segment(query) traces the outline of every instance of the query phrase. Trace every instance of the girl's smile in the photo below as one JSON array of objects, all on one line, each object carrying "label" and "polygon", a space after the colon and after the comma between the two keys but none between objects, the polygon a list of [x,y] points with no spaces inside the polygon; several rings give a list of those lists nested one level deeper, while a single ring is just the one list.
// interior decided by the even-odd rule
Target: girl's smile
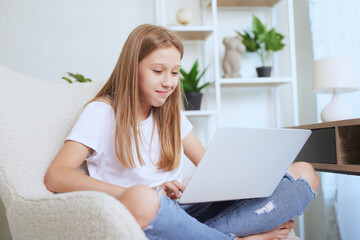
[{"label": "girl's smile", "polygon": [[170,91],[155,91],[162,97],[167,98],[168,94]]}]

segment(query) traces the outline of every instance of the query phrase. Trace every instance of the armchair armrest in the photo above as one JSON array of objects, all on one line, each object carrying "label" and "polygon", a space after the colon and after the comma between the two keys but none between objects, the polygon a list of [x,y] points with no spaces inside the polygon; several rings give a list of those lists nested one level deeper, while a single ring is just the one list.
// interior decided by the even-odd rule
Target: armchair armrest
[{"label": "armchair armrest", "polygon": [[14,239],[112,239],[146,239],[145,235],[142,230],[133,217],[127,210],[118,200],[111,196],[101,192],[89,191],[79,191],[70,193],[58,194],[54,194],[44,198],[32,199],[26,199],[19,197],[13,202],[7,212],[10,228],[12,231]]}]

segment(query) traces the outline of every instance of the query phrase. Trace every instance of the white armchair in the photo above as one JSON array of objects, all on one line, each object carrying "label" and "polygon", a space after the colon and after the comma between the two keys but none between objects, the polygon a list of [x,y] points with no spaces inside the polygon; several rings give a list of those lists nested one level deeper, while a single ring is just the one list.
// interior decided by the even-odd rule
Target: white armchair
[{"label": "white armchair", "polygon": [[20,74],[0,66],[0,195],[5,207],[10,229],[13,239],[137,239],[146,239],[145,235],[132,216],[121,203],[111,196],[104,193],[91,191],[82,191],[63,194],[54,194],[48,191],[44,184],[44,175],[49,165],[62,145],[64,139],[69,132],[77,117],[82,106],[93,97],[104,83],[100,82],[90,83],[61,84],[40,80]]}]

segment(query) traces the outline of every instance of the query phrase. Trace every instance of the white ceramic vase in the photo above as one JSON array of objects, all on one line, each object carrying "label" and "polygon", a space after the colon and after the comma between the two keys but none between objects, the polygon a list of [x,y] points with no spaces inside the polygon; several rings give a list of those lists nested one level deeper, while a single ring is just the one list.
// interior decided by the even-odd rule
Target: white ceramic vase
[{"label": "white ceramic vase", "polygon": [[183,25],[185,25],[189,24],[192,20],[192,12],[187,8],[182,8],[177,11],[176,18],[179,23]]}]

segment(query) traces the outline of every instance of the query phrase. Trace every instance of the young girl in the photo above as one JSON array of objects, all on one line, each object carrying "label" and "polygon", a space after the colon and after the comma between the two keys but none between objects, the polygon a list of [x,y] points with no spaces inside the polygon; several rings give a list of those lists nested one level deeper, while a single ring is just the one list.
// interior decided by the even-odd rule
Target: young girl
[{"label": "young girl", "polygon": [[[285,239],[290,229],[294,227],[293,217],[302,213],[315,195],[319,182],[317,175],[311,165],[306,163],[294,163],[271,197],[263,198],[181,206],[175,201],[186,187],[181,183],[184,154],[197,166],[204,152],[204,148],[192,132],[192,126],[180,109],[180,96],[179,73],[183,51],[182,43],[174,33],[162,27],[146,24],[138,27],[131,33],[125,43],[118,61],[108,81],[92,101],[86,105],[80,117],[46,173],[45,180],[46,187],[51,191],[60,193],[73,191],[90,190],[105,192],[115,197],[130,211],[149,239],[237,239],[241,237],[248,239]],[[80,173],[77,169],[86,159],[90,176]]]}]

